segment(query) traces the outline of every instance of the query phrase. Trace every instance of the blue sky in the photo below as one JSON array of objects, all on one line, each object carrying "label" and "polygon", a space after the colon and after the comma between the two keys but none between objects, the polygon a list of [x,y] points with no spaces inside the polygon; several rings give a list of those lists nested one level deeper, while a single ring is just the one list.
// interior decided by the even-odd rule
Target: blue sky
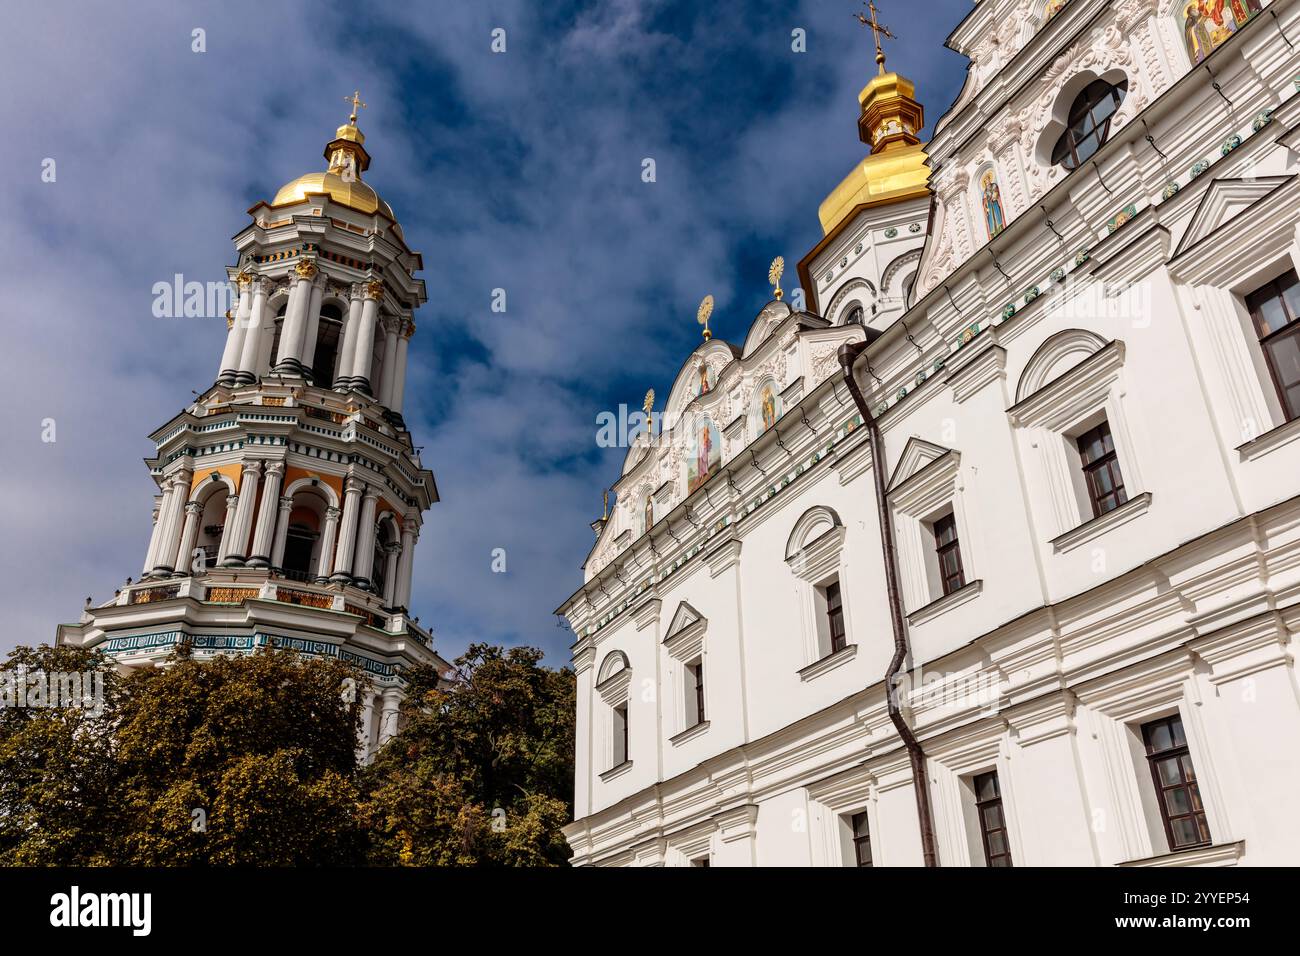
[{"label": "blue sky", "polygon": [[[301,173],[324,167],[320,150],[348,113],[342,97],[357,87],[368,104],[359,121],[374,161],[366,178],[394,208],[411,246],[423,253],[428,294],[410,356],[406,417],[444,498],[427,517],[417,556],[413,605],[450,657],[474,640],[541,645],[552,663],[566,663],[570,639],[550,614],[577,586],[604,488],[616,479],[623,452],[596,446],[596,415],[665,391],[699,335],[694,308],[707,292],[716,296],[715,334],[739,342],[767,296],[766,265],[778,253],[794,264],[821,238],[816,206],[866,152],[856,135],[857,93],[874,71],[869,33],[856,23],[851,0],[792,2],[451,3],[81,3],[28,5],[9,11],[0,51],[6,97],[6,187],[0,202],[0,258],[10,424],[0,435],[0,600],[7,613],[0,649],[52,640],[55,623],[75,619],[87,594],[101,601],[141,566],[149,532],[148,434],[212,382],[222,352],[224,321],[154,318],[151,287],[178,272],[201,281],[222,279],[249,207]],[[941,46],[970,0],[883,1],[881,17],[901,38],[889,45],[890,66],[914,79],[932,124],[958,95],[966,61]],[[491,573],[492,549],[505,548],[508,573]],[[793,29],[807,31],[807,53],[791,52]],[[506,53],[491,53],[491,31],[506,30]],[[492,289],[506,289],[507,312],[491,311]],[[206,53],[191,52],[193,29],[206,30]],[[657,182],[641,181],[644,158],[655,159]],[[57,181],[41,182],[44,159],[56,160]],[[57,441],[42,442],[42,421],[53,418]]]}]

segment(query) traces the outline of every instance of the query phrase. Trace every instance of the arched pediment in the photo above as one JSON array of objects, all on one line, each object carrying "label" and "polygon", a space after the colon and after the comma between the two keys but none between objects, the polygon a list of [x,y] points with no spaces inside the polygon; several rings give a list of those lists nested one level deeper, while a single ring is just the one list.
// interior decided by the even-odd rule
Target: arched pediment
[{"label": "arched pediment", "polygon": [[1020,377],[1016,393],[1016,402],[1019,403],[1105,347],[1108,343],[1102,337],[1090,331],[1079,329],[1069,329],[1056,334],[1045,341],[1030,359]]},{"label": "arched pediment", "polygon": [[826,506],[814,506],[805,512],[796,522],[788,539],[785,551],[786,561],[792,559],[809,545],[835,529],[842,527],[841,519],[835,510]]},{"label": "arched pediment", "polygon": [[775,300],[768,303],[757,315],[746,338],[742,356],[747,358],[754,354],[771,335],[779,325],[793,314],[793,309],[782,300]]},{"label": "arched pediment", "polygon": [[630,663],[626,655],[621,651],[616,650],[609,653],[603,660],[597,673],[597,685],[601,684],[625,671],[630,671]]}]

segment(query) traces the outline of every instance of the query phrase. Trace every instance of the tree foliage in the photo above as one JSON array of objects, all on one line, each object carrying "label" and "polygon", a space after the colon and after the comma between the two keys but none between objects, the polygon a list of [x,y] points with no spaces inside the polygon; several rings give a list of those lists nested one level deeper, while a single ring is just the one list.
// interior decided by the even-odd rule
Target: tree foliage
[{"label": "tree foliage", "polygon": [[197,661],[182,646],[164,666],[120,673],[99,653],[76,648],[18,648],[0,667],[0,680],[8,673],[100,673],[103,679],[101,709],[0,707],[0,863],[12,865],[482,865],[556,865],[569,856],[560,828],[571,816],[574,680],[571,672],[540,667],[540,651],[475,645],[460,659],[450,683],[431,668],[411,672],[402,731],[366,769],[358,765],[355,749],[364,677],[346,663],[269,650]]}]

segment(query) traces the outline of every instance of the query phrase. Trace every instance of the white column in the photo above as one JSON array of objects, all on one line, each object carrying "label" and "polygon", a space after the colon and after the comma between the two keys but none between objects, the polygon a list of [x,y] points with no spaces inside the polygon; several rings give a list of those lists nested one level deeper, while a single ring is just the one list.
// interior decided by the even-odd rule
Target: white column
[{"label": "white column", "polygon": [[229,325],[227,341],[224,349],[217,381],[227,384],[233,384],[238,373],[243,342],[251,313],[252,287],[252,278],[242,273],[238,279],[240,294],[235,314]]},{"label": "white column", "polygon": [[192,555],[197,539],[202,511],[202,506],[197,501],[188,501],[184,507],[185,517],[181,540],[176,556],[173,573],[179,576],[192,574]]},{"label": "white column", "polygon": [[353,584],[362,587],[369,587],[374,557],[375,533],[375,518],[379,493],[378,488],[369,487],[364,494],[358,522],[356,552],[353,567]]},{"label": "white column", "polygon": [[162,525],[161,515],[164,511],[169,487],[165,485],[161,499],[156,499],[154,507],[151,511],[152,527],[150,539],[142,572],[142,576],[147,576],[153,569],[161,537]]},{"label": "white column", "polygon": [[293,503],[292,497],[282,496],[279,500],[279,509],[271,557],[271,567],[281,570],[287,542],[287,530]]},{"label": "white column", "polygon": [[316,583],[324,584],[328,581],[334,566],[334,550],[339,520],[341,513],[340,509],[331,506],[327,508],[324,527],[322,533],[321,543],[316,574]]},{"label": "white column", "polygon": [[221,565],[228,567],[236,567],[244,565],[247,554],[247,548],[257,494],[262,463],[255,460],[244,462],[238,497],[239,501],[234,516],[233,527],[228,525],[222,538],[227,554]]},{"label": "white column", "polygon": [[393,371],[394,382],[388,405],[391,411],[400,414],[403,406],[405,382],[406,377],[409,343],[415,329],[414,323],[408,323],[403,331],[399,340]]},{"label": "white column", "polygon": [[408,610],[411,596],[414,553],[418,537],[418,523],[411,518],[403,522],[402,533],[402,544],[397,573],[397,587],[394,593],[394,602],[392,606]]},{"label": "white column", "polygon": [[246,563],[251,567],[269,567],[279,509],[279,494],[285,466],[281,460],[266,463],[265,470],[265,477],[250,554]]},{"label": "white column", "polygon": [[373,751],[370,733],[373,717],[376,694],[372,691],[366,691],[363,697],[361,712],[361,725],[358,737],[358,754],[360,762],[368,764]]},{"label": "white column", "polygon": [[385,329],[383,360],[381,372],[381,379],[378,396],[381,405],[391,408],[391,403],[394,383],[398,340],[398,320],[395,319],[389,327]]},{"label": "white column", "polygon": [[358,513],[360,509],[361,496],[365,486],[358,478],[349,477],[345,486],[344,505],[339,534],[339,542],[333,571],[330,580],[336,582],[346,582],[351,580],[351,569],[356,539]]},{"label": "white column", "polygon": [[157,576],[167,576],[175,569],[172,563],[178,544],[184,507],[187,499],[190,482],[190,475],[184,471],[173,476],[169,480],[170,493],[167,497],[165,509],[159,514],[162,527],[153,573]]},{"label": "white column", "polygon": [[309,371],[314,367],[316,346],[317,341],[321,306],[325,289],[325,273],[319,273],[313,281],[304,340],[301,356],[305,371]]},{"label": "white column", "polygon": [[271,288],[270,283],[263,279],[258,279],[253,282],[252,303],[248,323],[242,338],[239,368],[236,378],[237,384],[251,384],[257,380],[259,368],[261,338],[266,315],[266,304]]},{"label": "white column", "polygon": [[384,607],[393,607],[393,600],[396,590],[397,566],[399,558],[400,546],[394,543],[387,546],[385,552],[384,592],[382,596]]},{"label": "white column", "polygon": [[363,287],[355,283],[350,289],[349,310],[345,322],[339,348],[339,361],[335,384],[336,390],[347,391],[353,373],[355,343],[359,334],[363,305]]},{"label": "white column", "polygon": [[375,332],[377,322],[379,303],[383,293],[383,283],[377,280],[366,283],[364,289],[364,297],[358,334],[354,347],[354,355],[351,370],[351,384],[360,391],[371,392],[370,376],[371,374]]},{"label": "white column", "polygon": [[400,700],[399,691],[390,689],[385,691],[382,696],[382,712],[378,745],[382,747],[397,734]]},{"label": "white column", "polygon": [[233,537],[231,533],[234,525],[234,520],[237,509],[239,498],[238,494],[228,494],[226,501],[226,509],[223,521],[223,528],[216,561],[218,565],[222,563],[228,554]]},{"label": "white column", "polygon": [[301,370],[301,352],[306,330],[307,314],[313,287],[310,280],[315,276],[315,266],[307,259],[298,263],[290,274],[290,296],[281,331],[278,354],[275,358],[274,372],[285,374],[298,374]]}]

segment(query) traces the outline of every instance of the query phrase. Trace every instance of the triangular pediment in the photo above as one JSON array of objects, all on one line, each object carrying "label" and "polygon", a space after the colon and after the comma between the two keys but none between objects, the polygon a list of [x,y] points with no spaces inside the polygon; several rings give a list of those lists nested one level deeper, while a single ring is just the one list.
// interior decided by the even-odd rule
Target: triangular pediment
[{"label": "triangular pediment", "polygon": [[1249,179],[1215,179],[1207,188],[1179,245],[1178,254],[1193,246],[1230,222],[1243,212],[1292,178],[1288,176],[1269,176]]},{"label": "triangular pediment", "polygon": [[888,490],[892,491],[933,462],[949,453],[950,449],[913,437],[909,440],[889,481]]},{"label": "triangular pediment", "polygon": [[669,641],[690,629],[695,625],[705,621],[704,617],[688,603],[683,601],[679,606],[674,614],[664,640]]}]

